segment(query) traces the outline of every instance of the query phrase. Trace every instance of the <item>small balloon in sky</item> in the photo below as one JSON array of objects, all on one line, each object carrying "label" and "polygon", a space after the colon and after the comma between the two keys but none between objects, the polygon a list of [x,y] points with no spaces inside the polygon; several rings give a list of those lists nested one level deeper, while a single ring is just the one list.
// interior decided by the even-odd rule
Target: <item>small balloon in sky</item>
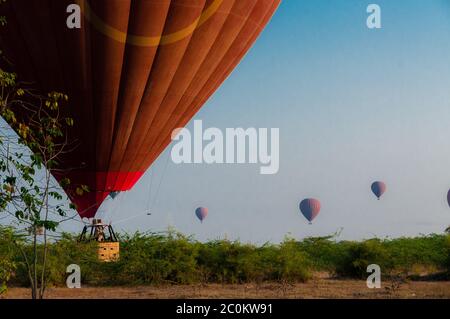
[{"label": "small balloon in sky", "polygon": [[120,192],[118,191],[113,191],[109,193],[109,196],[113,199],[115,199]]},{"label": "small balloon in sky", "polygon": [[447,201],[450,207],[450,189],[447,193]]},{"label": "small balloon in sky", "polygon": [[386,185],[384,182],[378,181],[376,181],[372,183],[371,188],[372,191],[378,199],[379,200],[382,195],[383,195],[386,190]]},{"label": "small balloon in sky", "polygon": [[202,222],[207,217],[208,213],[208,209],[204,207],[198,207],[195,212],[196,215],[198,219]]},{"label": "small balloon in sky", "polygon": [[312,198],[308,198],[301,201],[299,206],[300,210],[304,216],[309,222],[311,224],[312,224],[312,220],[318,215],[321,207],[319,200]]}]

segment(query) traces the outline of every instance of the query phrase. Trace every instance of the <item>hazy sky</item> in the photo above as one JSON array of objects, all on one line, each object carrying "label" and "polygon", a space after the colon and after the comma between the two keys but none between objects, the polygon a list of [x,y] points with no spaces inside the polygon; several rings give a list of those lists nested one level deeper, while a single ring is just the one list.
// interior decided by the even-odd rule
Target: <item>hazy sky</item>
[{"label": "hazy sky", "polygon": [[[360,239],[374,236],[391,237],[442,232],[450,223],[450,209],[446,202],[446,193],[450,185],[450,5],[444,0],[365,1],[357,0],[326,1],[310,0],[306,1],[284,0],[273,18],[254,46],[228,79],[194,118],[203,120],[204,127],[270,127],[280,128],[280,169],[277,175],[259,175],[259,165],[240,165],[174,164],[168,158],[170,146],[132,190],[104,203],[99,213],[108,221],[116,222],[116,229],[130,232],[166,230],[170,226],[199,240],[225,238],[254,242],[279,241],[287,234],[297,238],[330,234],[343,227],[341,239]],[[322,210],[311,226],[298,210],[299,201],[307,196],[321,199]],[[378,3],[382,10],[382,30],[369,30],[366,26],[366,8],[369,3]],[[379,202],[369,190],[373,180],[384,180],[388,190]],[[193,211],[199,206],[209,207],[209,216],[201,225]],[[75,222],[69,228],[79,230],[80,224]],[[145,215],[150,208],[152,216]]]}]

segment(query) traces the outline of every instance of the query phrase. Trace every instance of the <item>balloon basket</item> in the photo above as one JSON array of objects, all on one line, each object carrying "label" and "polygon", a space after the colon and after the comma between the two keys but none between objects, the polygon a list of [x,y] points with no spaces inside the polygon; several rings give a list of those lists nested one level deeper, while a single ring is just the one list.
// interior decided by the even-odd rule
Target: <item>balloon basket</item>
[{"label": "balloon basket", "polygon": [[116,261],[119,259],[120,247],[119,242],[101,242],[99,243],[98,244],[98,259],[103,262],[111,262]]},{"label": "balloon basket", "polygon": [[79,242],[97,242],[98,247],[97,254],[100,261],[104,262],[108,262],[117,261],[120,256],[120,244],[117,239],[116,235],[111,225],[104,224],[100,219],[93,219],[92,224],[84,226],[83,230],[79,238]]}]

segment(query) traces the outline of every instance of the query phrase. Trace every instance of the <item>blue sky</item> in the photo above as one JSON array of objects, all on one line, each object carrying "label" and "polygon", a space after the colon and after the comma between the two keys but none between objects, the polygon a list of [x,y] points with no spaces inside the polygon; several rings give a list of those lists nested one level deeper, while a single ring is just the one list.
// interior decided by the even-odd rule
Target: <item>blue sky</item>
[{"label": "blue sky", "polygon": [[[281,240],[287,235],[297,238],[328,235],[343,227],[340,239],[357,239],[379,236],[397,237],[442,232],[450,223],[450,209],[446,202],[446,193],[450,186],[450,13],[450,4],[443,0],[366,1],[356,0],[327,1],[323,0],[284,0],[273,18],[254,46],[228,79],[193,119],[202,119],[204,127],[269,127],[280,128],[280,169],[277,175],[259,175],[259,165],[241,165],[173,164],[168,158],[170,146],[132,190],[104,203],[100,213],[120,231],[160,231],[172,227],[199,240],[226,238],[258,243]],[[304,197],[316,197],[322,202],[322,211],[311,226],[298,211],[298,204]],[[380,5],[382,12],[382,30],[369,30],[366,26],[366,6],[374,2]],[[370,183],[375,180],[384,180],[388,191],[378,202],[370,191]],[[194,211],[197,206],[209,207],[209,216],[201,225],[195,217]],[[81,224],[75,223],[68,228],[77,229]],[[150,209],[152,216],[145,215]]]}]

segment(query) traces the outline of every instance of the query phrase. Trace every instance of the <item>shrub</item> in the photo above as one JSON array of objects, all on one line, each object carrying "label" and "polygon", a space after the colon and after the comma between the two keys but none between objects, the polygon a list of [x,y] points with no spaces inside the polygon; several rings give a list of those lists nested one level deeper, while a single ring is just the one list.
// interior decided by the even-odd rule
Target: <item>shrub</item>
[{"label": "shrub", "polygon": [[448,273],[448,274],[450,278],[450,235],[447,235],[445,239],[445,255],[446,253],[445,263],[446,269]]},{"label": "shrub", "polygon": [[391,257],[388,251],[379,239],[371,239],[360,243],[356,242],[343,242],[339,244],[346,248],[338,259],[335,270],[336,274],[344,277],[363,278],[367,277],[367,266],[371,264],[376,264],[380,266],[383,274],[389,274],[392,270],[392,266]]},{"label": "shrub", "polygon": [[231,242],[227,240],[216,240],[200,246],[197,262],[200,267],[209,274],[208,281],[227,283],[237,283],[245,281],[247,275],[251,272],[250,267],[254,256],[250,256],[249,253],[254,250],[250,245],[242,245],[238,242]]},{"label": "shrub", "polygon": [[[75,237],[69,234],[63,234],[61,238],[49,246],[47,276],[49,286],[64,286],[67,276],[66,271],[67,265],[74,264],[81,266],[82,285],[140,285],[170,283],[182,284],[199,283],[238,283],[274,281],[283,282],[306,282],[313,271],[329,271],[344,277],[367,278],[366,268],[370,263],[378,264],[381,268],[383,275],[389,275],[395,272],[413,272],[417,265],[435,270],[450,270],[450,236],[434,235],[412,238],[403,238],[388,240],[371,239],[360,242],[350,241],[334,241],[332,236],[328,237],[307,238],[299,242],[289,238],[285,239],[281,244],[266,244],[259,246],[244,244],[238,241],[218,240],[202,243],[175,232],[125,235],[120,238],[121,251],[119,261],[105,264],[97,260],[97,243],[78,243]],[[10,284],[19,285],[29,285],[28,276],[21,253],[12,242],[14,231],[10,229],[0,228],[0,284],[3,288],[10,278]],[[33,249],[25,243],[23,249]]]},{"label": "shrub", "polygon": [[445,250],[445,244],[446,236],[433,234],[433,235],[411,238],[401,238],[385,241],[384,244],[389,251],[391,260],[393,265],[397,270],[405,272],[411,271],[416,264],[426,268],[444,268],[445,266],[446,255]]},{"label": "shrub", "polygon": [[0,294],[4,293],[7,289],[7,285],[12,276],[13,276],[16,269],[16,263],[14,259],[17,252],[15,247],[13,243],[14,237],[16,236],[13,229],[0,226]]},{"label": "shrub", "polygon": [[329,236],[325,237],[312,237],[306,238],[302,241],[298,243],[301,250],[304,251],[310,260],[314,269],[316,270],[333,271],[335,270],[335,267],[339,259],[342,254],[342,246],[331,240],[334,236]]},{"label": "shrub", "polygon": [[279,280],[283,281],[294,282],[306,282],[310,277],[310,263],[307,258],[307,256],[300,250],[296,241],[292,239],[286,239],[280,246],[278,261],[279,261],[278,268],[279,273],[278,276]]},{"label": "shrub", "polygon": [[87,243],[83,242],[78,242],[76,237],[69,234],[63,234],[61,239],[54,243],[49,248],[49,250],[47,262],[49,266],[48,269],[48,280],[50,284],[55,285],[65,284],[67,276],[66,269],[71,264],[79,265],[81,270],[81,282],[98,282],[98,269],[101,264],[97,258],[97,244],[94,242]]},{"label": "shrub", "polygon": [[188,238],[180,234],[153,234],[145,235],[137,233],[132,236],[125,236],[121,244],[121,257],[119,261],[111,264],[116,268],[114,277],[109,279],[112,283],[129,284],[137,284],[160,283],[166,282],[173,283],[191,283],[196,281],[198,276],[198,272],[196,268],[197,246]]}]

